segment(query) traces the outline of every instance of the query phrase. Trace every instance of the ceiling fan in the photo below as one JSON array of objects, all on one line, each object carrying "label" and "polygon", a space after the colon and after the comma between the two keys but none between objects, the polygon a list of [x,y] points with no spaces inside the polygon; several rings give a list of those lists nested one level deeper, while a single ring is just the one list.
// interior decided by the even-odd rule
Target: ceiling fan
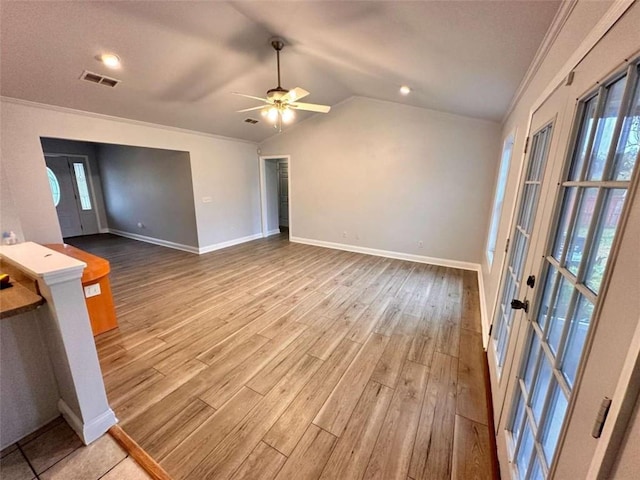
[{"label": "ceiling fan", "polygon": [[267,91],[267,97],[263,98],[235,92],[233,94],[261,101],[267,105],[263,105],[240,110],[237,112],[245,112],[257,110],[261,110],[261,115],[281,131],[282,127],[282,123],[290,123],[295,117],[294,110],[302,110],[323,113],[329,113],[331,106],[306,103],[301,103],[298,100],[307,96],[309,92],[299,87],[289,90],[286,89],[281,86],[280,63],[280,52],[284,46],[283,40],[279,38],[273,38],[270,43],[276,52],[277,63],[278,86]]}]

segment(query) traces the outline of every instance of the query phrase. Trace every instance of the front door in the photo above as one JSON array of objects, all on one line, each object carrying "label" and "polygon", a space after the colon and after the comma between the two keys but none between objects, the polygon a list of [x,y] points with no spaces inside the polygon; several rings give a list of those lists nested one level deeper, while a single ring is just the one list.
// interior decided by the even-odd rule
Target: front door
[{"label": "front door", "polygon": [[50,184],[63,238],[98,233],[98,228],[96,215],[90,192],[90,187],[87,175],[87,168],[83,159],[79,157],[55,156],[46,155],[45,158]]}]

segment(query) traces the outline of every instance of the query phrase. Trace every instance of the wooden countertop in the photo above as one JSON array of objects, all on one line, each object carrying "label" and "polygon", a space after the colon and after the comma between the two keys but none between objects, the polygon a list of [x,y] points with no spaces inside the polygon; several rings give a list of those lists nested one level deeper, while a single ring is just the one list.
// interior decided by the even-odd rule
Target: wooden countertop
[{"label": "wooden countertop", "polygon": [[92,283],[109,274],[110,270],[110,265],[107,260],[79,249],[73,246],[65,244],[46,244],[43,246],[83,262],[86,264],[81,280],[82,284],[85,285]]},{"label": "wooden countertop", "polygon": [[44,303],[44,299],[39,295],[16,281],[12,281],[13,285],[12,287],[0,290],[0,318],[6,318],[33,310]]}]

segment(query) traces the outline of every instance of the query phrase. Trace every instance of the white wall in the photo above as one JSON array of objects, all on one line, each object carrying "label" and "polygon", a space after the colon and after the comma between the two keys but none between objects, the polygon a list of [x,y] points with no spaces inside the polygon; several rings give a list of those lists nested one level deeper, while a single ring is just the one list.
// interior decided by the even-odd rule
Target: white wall
[{"label": "white wall", "polygon": [[[61,234],[47,179],[40,137],[48,137],[185,151],[190,153],[199,244],[201,248],[261,233],[260,214],[258,163],[255,144],[237,140],[224,138],[54,107],[47,107],[3,98],[0,107],[2,115],[0,153],[4,174],[11,185],[17,213],[26,239],[42,243],[61,242]],[[202,197],[211,197],[211,202],[203,204]]]},{"label": "white wall", "polygon": [[456,261],[480,263],[491,199],[491,186],[499,157],[499,126],[495,123],[394,103],[355,97],[335,107],[326,115],[318,115],[260,144],[263,155],[291,154],[289,173],[291,180],[290,193],[292,236],[302,238]]},{"label": "white wall", "polygon": [[13,231],[16,235],[19,241],[24,241],[24,236],[22,231],[22,227],[19,214],[12,195],[10,183],[5,173],[5,168],[4,163],[0,163],[0,237],[3,232],[9,232]]},{"label": "white wall", "polygon": [[0,371],[0,390],[2,394],[0,405],[0,449],[10,445],[48,422],[59,415],[57,404],[59,397],[58,388],[38,323],[38,311],[34,311],[0,320],[0,360],[2,367]]}]

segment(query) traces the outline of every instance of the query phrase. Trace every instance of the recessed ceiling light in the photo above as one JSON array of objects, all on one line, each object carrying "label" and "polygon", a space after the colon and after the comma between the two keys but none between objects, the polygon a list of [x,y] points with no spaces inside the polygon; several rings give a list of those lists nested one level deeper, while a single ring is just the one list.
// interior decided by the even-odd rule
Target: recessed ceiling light
[{"label": "recessed ceiling light", "polygon": [[411,91],[410,87],[404,85],[400,87],[400,93],[405,96],[409,94]]},{"label": "recessed ceiling light", "polygon": [[109,53],[106,53],[99,56],[101,62],[106,66],[110,68],[116,68],[120,66],[120,59],[117,55]]}]

